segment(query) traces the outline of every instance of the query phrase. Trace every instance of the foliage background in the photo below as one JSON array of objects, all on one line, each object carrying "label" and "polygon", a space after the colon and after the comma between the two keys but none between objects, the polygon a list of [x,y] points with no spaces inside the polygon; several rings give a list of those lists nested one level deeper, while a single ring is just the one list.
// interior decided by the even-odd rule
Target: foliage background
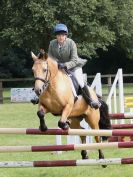
[{"label": "foliage background", "polygon": [[47,51],[50,40],[54,38],[53,31],[54,25],[59,22],[64,23],[69,27],[69,36],[77,43],[79,56],[87,58],[88,62],[84,69],[89,74],[95,74],[96,72],[109,73],[115,73],[120,66],[127,73],[132,72],[133,62],[133,1],[131,0],[82,0],[45,0],[16,0],[18,1],[10,0],[1,0],[0,3],[0,78],[19,77],[29,77],[32,75],[31,70],[32,61],[30,58],[30,52],[32,49],[37,55],[39,48],[43,48]]}]

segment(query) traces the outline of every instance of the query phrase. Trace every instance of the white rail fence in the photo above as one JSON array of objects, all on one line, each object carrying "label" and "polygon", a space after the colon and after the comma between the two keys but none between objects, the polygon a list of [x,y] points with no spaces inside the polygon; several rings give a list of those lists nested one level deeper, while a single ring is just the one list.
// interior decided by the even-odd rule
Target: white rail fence
[{"label": "white rail fence", "polygon": [[[114,108],[114,113],[117,113],[119,111],[122,113],[124,113],[124,95],[123,86],[123,82],[122,69],[119,69],[116,75],[113,83],[108,96],[107,101],[106,101],[109,107],[109,113],[112,113],[112,108]],[[119,100],[119,104],[117,104],[117,95],[116,97],[117,92],[117,88],[118,88]],[[119,109],[118,107],[119,105]]]},{"label": "white rail fence", "polygon": [[[109,113],[123,113],[126,115],[131,115],[129,114],[133,115],[133,108],[130,108],[128,113],[127,111],[126,114],[125,112],[124,97],[124,93],[123,78],[123,74],[122,69],[118,69],[118,71],[116,75],[113,83],[108,96],[107,101],[106,101],[109,107]],[[119,119],[121,120],[116,120],[112,123],[117,124],[124,124],[125,122],[125,120],[123,119]],[[133,122],[132,118],[130,121],[132,121],[129,123],[132,123]],[[117,96],[118,94],[118,98]]]},{"label": "white rail fence", "polygon": [[[109,107],[109,113],[118,113],[118,112],[122,113],[126,112],[124,110],[124,98],[123,83],[123,76],[122,69],[118,69],[118,71],[116,75],[113,83],[109,93],[108,97],[106,101]],[[115,123],[124,123],[124,120],[122,119],[120,120],[115,120]],[[117,95],[117,93],[119,98],[118,100]]]}]

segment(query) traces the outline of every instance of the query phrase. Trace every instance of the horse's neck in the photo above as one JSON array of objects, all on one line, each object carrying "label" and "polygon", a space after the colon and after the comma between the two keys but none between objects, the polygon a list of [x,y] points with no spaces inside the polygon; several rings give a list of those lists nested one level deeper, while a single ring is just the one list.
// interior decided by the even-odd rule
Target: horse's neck
[{"label": "horse's neck", "polygon": [[68,80],[68,76],[66,75],[64,71],[58,70],[58,65],[56,61],[50,58],[48,59],[48,63],[51,75],[50,78],[50,85],[53,87],[57,85],[63,84],[64,85]]},{"label": "horse's neck", "polygon": [[57,62],[50,58],[48,58],[48,64],[50,72],[50,76],[51,74],[50,78],[52,79],[57,75],[58,71],[58,67]]},{"label": "horse's neck", "polygon": [[58,107],[61,107],[67,104],[68,100],[73,99],[73,96],[70,81],[69,77],[67,76],[63,70],[58,70],[58,66],[57,62],[50,59],[49,58],[48,63],[49,69],[51,73],[50,80],[49,79],[50,83],[49,86],[46,92],[44,92],[45,96],[44,95],[45,99],[44,102],[49,106],[53,105],[53,103],[59,109]]}]

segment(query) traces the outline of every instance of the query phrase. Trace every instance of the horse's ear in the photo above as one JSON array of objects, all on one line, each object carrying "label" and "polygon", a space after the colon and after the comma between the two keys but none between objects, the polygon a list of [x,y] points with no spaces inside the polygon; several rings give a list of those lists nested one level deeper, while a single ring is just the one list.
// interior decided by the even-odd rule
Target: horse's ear
[{"label": "horse's ear", "polygon": [[45,60],[47,60],[48,56],[48,54],[44,51],[43,47],[41,50],[40,48],[40,54],[39,58]]},{"label": "horse's ear", "polygon": [[31,55],[33,60],[36,61],[38,58],[31,50]]},{"label": "horse's ear", "polygon": [[45,52],[44,57],[46,61],[48,57],[48,54]]}]

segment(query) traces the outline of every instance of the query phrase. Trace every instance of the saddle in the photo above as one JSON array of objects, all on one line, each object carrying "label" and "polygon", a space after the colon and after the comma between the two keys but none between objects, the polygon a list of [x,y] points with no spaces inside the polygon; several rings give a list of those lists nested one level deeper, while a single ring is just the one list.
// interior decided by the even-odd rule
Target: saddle
[{"label": "saddle", "polygon": [[72,82],[72,86],[70,87],[72,87],[72,91],[75,98],[74,102],[75,101],[76,102],[78,98],[77,96],[80,95],[82,95],[85,100],[91,107],[96,109],[100,108],[101,104],[99,101],[96,101],[91,98],[91,95],[88,88],[87,83],[87,78],[86,81],[85,86],[82,88],[80,87],[77,81],[77,80],[73,74],[70,70],[64,69],[66,72],[66,73],[70,78]]},{"label": "saddle", "polygon": [[68,77],[70,77],[71,80],[74,87],[75,91],[77,95],[77,96],[82,94],[82,92],[80,86],[77,81],[77,80],[73,74],[73,72],[69,70],[65,69],[65,71]]}]

